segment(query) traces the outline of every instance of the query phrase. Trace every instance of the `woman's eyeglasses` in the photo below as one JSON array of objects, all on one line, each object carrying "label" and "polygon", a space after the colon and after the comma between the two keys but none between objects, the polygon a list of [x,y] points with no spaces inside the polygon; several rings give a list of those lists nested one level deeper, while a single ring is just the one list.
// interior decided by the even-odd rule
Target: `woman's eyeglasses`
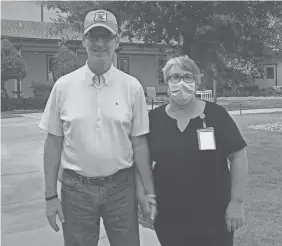
[{"label": "woman's eyeglasses", "polygon": [[186,83],[191,83],[195,82],[195,80],[194,76],[190,75],[187,75],[181,76],[177,74],[173,74],[168,77],[169,81],[171,81],[173,83],[177,83],[181,81],[181,79]]}]

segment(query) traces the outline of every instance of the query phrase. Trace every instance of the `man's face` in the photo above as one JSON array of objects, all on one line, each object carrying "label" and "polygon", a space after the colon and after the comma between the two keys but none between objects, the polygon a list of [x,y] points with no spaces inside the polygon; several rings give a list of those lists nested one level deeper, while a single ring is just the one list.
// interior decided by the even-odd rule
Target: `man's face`
[{"label": "man's face", "polygon": [[105,28],[101,27],[96,27],[94,28],[93,28],[87,33],[83,36],[83,44],[86,49],[88,56],[89,60],[93,62],[106,63],[110,61],[112,61],[115,50],[118,48],[119,44],[119,37],[111,32]]}]

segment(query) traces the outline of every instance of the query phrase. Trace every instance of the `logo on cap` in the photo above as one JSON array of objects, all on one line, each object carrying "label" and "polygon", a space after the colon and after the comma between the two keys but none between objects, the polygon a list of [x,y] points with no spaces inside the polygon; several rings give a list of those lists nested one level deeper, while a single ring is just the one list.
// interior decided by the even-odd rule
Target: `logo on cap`
[{"label": "logo on cap", "polygon": [[95,12],[94,21],[97,22],[106,22],[107,20],[107,14],[103,12],[97,12],[96,14]]}]

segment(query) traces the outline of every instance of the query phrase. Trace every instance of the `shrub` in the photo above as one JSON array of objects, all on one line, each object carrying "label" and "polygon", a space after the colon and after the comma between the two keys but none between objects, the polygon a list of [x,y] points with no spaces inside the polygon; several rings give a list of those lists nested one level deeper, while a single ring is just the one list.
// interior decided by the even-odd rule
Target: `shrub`
[{"label": "shrub", "polygon": [[32,81],[32,83],[30,87],[33,88],[34,97],[37,98],[48,98],[50,93],[52,89],[54,84],[37,82]]},{"label": "shrub", "polygon": [[54,55],[53,64],[53,68],[52,70],[54,77],[55,82],[57,80],[64,75],[65,75],[75,70],[80,67],[78,59],[75,54],[75,53],[68,49],[65,45],[61,44],[60,44],[58,52]]},{"label": "shrub", "polygon": [[242,90],[242,91],[247,92],[253,92],[254,93],[258,91],[259,90],[259,86],[258,85],[246,84],[248,85],[243,85]]},{"label": "shrub", "polygon": [[8,99],[9,107],[11,110],[15,109],[19,110],[26,109],[44,109],[47,102],[48,98],[10,98]]},{"label": "shrub", "polygon": [[[8,39],[5,38],[1,40],[1,87],[3,91],[6,91],[5,86],[6,81],[13,79],[17,79],[20,80],[24,79],[27,75],[27,66],[25,60],[21,57],[19,53],[16,49]],[[19,92],[18,97],[20,94]]]}]

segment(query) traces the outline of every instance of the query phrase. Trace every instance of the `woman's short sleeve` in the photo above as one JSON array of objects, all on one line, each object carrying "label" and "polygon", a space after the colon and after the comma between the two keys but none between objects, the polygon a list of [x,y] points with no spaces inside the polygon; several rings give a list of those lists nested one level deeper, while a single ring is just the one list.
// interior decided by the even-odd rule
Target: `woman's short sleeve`
[{"label": "woman's short sleeve", "polygon": [[216,130],[220,141],[226,155],[233,153],[242,149],[247,146],[247,144],[241,134],[234,120],[233,119],[229,114],[225,108],[221,107],[220,114],[218,118],[219,119],[220,119],[218,126]]},{"label": "woman's short sleeve", "polygon": [[151,150],[152,140],[152,111],[149,111],[148,115],[149,117],[149,133],[147,134],[148,140],[149,149]]}]

